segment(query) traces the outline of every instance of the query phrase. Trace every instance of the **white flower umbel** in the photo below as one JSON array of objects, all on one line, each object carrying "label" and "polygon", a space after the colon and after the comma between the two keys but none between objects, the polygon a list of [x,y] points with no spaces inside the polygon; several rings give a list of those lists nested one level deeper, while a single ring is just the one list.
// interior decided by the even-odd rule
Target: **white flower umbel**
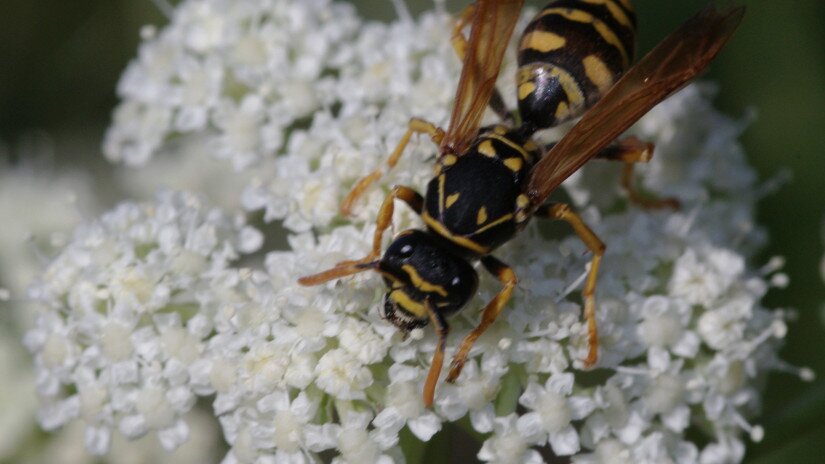
[{"label": "white flower umbel", "polygon": [[209,314],[220,291],[219,283],[227,280],[228,264],[242,252],[254,251],[260,244],[260,237],[240,221],[204,206],[197,196],[165,191],[150,205],[124,203],[92,224],[79,228],[70,242],[30,290],[31,304],[43,307],[34,328],[26,334],[25,344],[35,355],[38,391],[44,404],[38,420],[45,429],[55,429],[76,418],[86,422],[85,441],[90,453],[101,454],[107,451],[115,428],[130,439],[156,430],[164,449],[174,449],[188,439],[188,425],[181,419],[194,405],[196,398],[191,379],[215,320]]},{"label": "white flower umbel", "polygon": [[[154,430],[170,449],[187,439],[182,416],[198,397],[209,397],[230,449],[223,462],[313,462],[332,453],[336,462],[402,462],[399,436],[405,428],[425,442],[450,422],[459,420],[486,436],[477,457],[490,462],[540,462],[543,455],[571,456],[575,462],[730,462],[742,460],[745,432],[758,441],[762,429],[747,422],[759,410],[761,380],[771,369],[787,369],[775,353],[785,333],[784,314],[760,306],[776,269],[754,270],[748,261],[765,237],[752,218],[759,189],[737,139],[745,124],[718,114],[708,102],[713,88],[691,85],[646,115],[632,131],[656,144],[656,159],[639,169],[637,181],[657,194],[678,196],[682,209],[649,212],[628,204],[619,188],[618,163],[592,162],[563,186],[584,218],[607,245],[596,293],[601,357],[594,371],[582,370],[588,347],[578,294],[590,255],[575,234],[549,239],[536,221],[495,255],[513,266],[521,282],[498,321],[477,341],[456,384],[438,384],[433,409],[424,408],[421,392],[437,340],[430,326],[403,340],[379,315],[384,282],[368,273],[316,287],[299,287],[296,279],[369,252],[377,209],[392,183],[422,189],[431,175],[435,148],[425,137],[413,140],[397,167],[364,195],[351,218],[341,218],[337,207],[357,178],[382,165],[414,115],[445,125],[461,66],[450,44],[451,17],[442,11],[388,24],[362,22],[349,6],[322,0],[191,0],[180,2],[166,28],[147,30],[140,54],[125,73],[118,90],[123,99],[104,145],[109,158],[132,164],[150,163],[183,133],[202,142],[203,156],[214,156],[237,169],[246,184],[240,205],[284,225],[289,247],[267,253],[263,268],[232,268],[237,253],[257,250],[261,236],[228,218],[241,211],[227,203],[229,216],[212,212],[190,195],[168,193],[149,206],[126,204],[80,232],[31,293],[45,309],[26,342],[37,358],[39,390],[45,401],[40,423],[51,429],[78,417],[87,423],[86,444],[93,453],[105,452],[113,429],[131,438]],[[451,323],[448,357],[479,318],[479,309],[501,288],[496,279],[483,274],[478,294]],[[510,106],[514,105],[514,53],[509,53],[499,84]],[[395,231],[421,224],[409,208],[399,206],[394,218]],[[186,182],[211,194],[211,183]]]}]

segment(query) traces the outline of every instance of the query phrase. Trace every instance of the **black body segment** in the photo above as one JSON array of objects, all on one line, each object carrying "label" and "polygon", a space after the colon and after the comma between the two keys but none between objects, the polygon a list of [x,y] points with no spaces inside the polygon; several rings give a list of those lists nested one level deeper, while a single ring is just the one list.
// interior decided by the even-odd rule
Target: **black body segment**
[{"label": "black body segment", "polygon": [[579,116],[602,96],[631,64],[635,49],[636,18],[629,1],[615,0],[556,0],[541,10],[526,28],[519,43],[517,84],[518,89],[519,113],[524,121],[538,129],[550,127]]},{"label": "black body segment", "polygon": [[536,146],[519,131],[502,125],[482,128],[479,136],[462,156],[458,157],[448,154],[440,158],[435,170],[437,175],[428,183],[425,199],[423,217],[429,231],[441,237],[455,253],[468,258],[476,258],[486,255],[509,239],[524,226],[528,217],[525,211],[529,205],[525,189],[530,171],[540,155]]}]

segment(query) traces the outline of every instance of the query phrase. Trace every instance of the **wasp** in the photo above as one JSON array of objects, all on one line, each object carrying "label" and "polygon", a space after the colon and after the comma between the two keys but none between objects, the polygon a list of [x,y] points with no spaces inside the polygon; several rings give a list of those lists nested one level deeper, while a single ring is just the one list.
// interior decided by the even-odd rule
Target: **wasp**
[{"label": "wasp", "polygon": [[[635,16],[628,0],[555,0],[539,12],[522,34],[519,47],[517,84],[519,121],[507,110],[495,86],[502,60],[522,7],[523,0],[478,0],[460,13],[451,39],[463,65],[447,131],[416,117],[387,161],[387,170],[397,162],[413,134],[426,133],[439,148],[433,175],[423,196],[409,186],[394,186],[378,211],[371,252],[362,259],[341,262],[327,271],[298,279],[301,285],[316,285],[356,273],[374,271],[381,275],[387,288],[380,314],[404,333],[432,323],[439,338],[424,386],[423,402],[431,407],[442,367],[449,328],[447,318],[460,310],[475,295],[479,279],[473,264],[480,262],[503,286],[483,309],[480,322],[463,340],[452,359],[446,381],[456,381],[475,341],[495,322],[519,281],[513,269],[491,253],[523,229],[533,216],[567,221],[593,254],[582,292],[584,319],[587,325],[588,355],[583,364],[588,368],[597,362],[598,338],[595,315],[596,280],[605,245],[567,204],[546,202],[550,194],[567,178],[594,157],[623,161],[627,167],[650,159],[652,146],[632,138],[616,141],[621,134],[649,110],[698,75],[719,52],[740,23],[745,7],[707,8],[692,16],[632,67]],[[396,235],[382,255],[382,235],[391,226],[395,200],[401,200],[421,216],[427,228],[405,230]],[[559,142],[543,148],[531,139],[537,131],[579,116],[583,116]],[[347,215],[361,194],[384,173],[378,168],[358,182],[342,204],[342,212]],[[499,124],[481,128],[480,120],[488,105],[503,119]],[[673,202],[643,202],[634,192],[626,174],[624,185],[630,196],[646,206],[667,206]],[[461,31],[469,23],[469,39]]]}]

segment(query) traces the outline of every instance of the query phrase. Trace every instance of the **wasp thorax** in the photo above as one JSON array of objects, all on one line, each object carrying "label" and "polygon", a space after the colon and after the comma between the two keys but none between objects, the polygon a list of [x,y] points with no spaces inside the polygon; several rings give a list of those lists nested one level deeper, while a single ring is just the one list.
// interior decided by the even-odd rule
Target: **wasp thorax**
[{"label": "wasp thorax", "polygon": [[381,316],[391,322],[404,332],[426,325],[430,318],[426,304],[441,316],[449,316],[463,307],[476,291],[478,283],[478,277],[472,266],[465,260],[441,246],[437,238],[426,232],[418,230],[408,230],[399,234],[386,250],[379,264],[379,269],[388,287]]}]

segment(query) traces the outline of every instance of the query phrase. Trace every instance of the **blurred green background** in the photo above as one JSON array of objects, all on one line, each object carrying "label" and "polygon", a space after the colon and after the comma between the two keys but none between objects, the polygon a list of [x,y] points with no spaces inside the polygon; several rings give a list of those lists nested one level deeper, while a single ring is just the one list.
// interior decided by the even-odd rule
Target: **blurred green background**
[{"label": "blurred green background", "polygon": [[[759,116],[742,137],[751,161],[764,181],[784,169],[791,171],[793,179],[759,205],[759,221],[769,229],[770,242],[757,265],[776,255],[786,256],[790,285],[784,290],[772,290],[767,299],[768,306],[796,309],[799,319],[791,325],[782,357],[795,366],[810,366],[820,375],[814,383],[806,383],[789,374],[776,374],[769,379],[763,415],[756,421],[766,428],[765,440],[748,448],[747,463],[817,463],[825,461],[825,319],[825,287],[818,268],[823,255],[822,219],[825,212],[822,183],[825,178],[825,114],[825,3],[821,0],[742,0],[748,9],[743,26],[713,65],[709,77],[720,84],[718,106],[735,118],[754,108]],[[0,22],[0,156],[26,156],[37,134],[48,133],[58,163],[69,165],[85,164],[105,175],[106,166],[99,162],[99,143],[116,101],[115,87],[120,73],[136,51],[142,24],[163,25],[165,18],[150,0],[4,0]],[[647,51],[668,32],[707,2],[702,0],[634,0],[640,24],[639,51]],[[363,16],[387,20],[395,16],[389,0],[354,0]],[[414,13],[432,5],[431,0],[407,0]],[[459,10],[467,1],[447,1],[451,10]],[[528,2],[538,7],[546,2]]]}]

